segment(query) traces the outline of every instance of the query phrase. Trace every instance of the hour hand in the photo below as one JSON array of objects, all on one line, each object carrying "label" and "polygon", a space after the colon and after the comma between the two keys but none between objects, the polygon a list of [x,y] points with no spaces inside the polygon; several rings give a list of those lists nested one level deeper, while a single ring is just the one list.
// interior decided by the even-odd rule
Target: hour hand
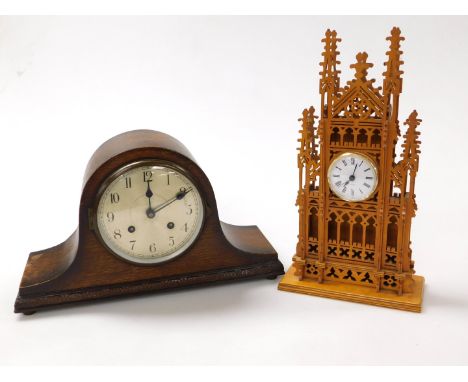
[{"label": "hour hand", "polygon": [[150,199],[153,195],[153,193],[150,187],[150,180],[148,180],[147,183],[147,189],[146,194],[145,194],[148,199]]},{"label": "hour hand", "polygon": [[148,199],[148,207],[146,211],[146,214],[148,218],[154,218],[155,214],[155,212],[152,207],[151,202],[151,198],[153,195],[153,193],[150,187],[150,180],[148,180],[147,183],[147,189],[146,194],[145,194]]}]

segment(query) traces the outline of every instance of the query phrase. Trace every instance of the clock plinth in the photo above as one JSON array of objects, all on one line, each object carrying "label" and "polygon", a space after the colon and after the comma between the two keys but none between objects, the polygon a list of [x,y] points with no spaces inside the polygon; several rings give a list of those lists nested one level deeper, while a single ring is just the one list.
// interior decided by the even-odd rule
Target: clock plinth
[{"label": "clock plinth", "polygon": [[424,278],[415,275],[410,236],[412,220],[416,213],[415,180],[419,164],[420,144],[418,127],[421,121],[414,110],[406,121],[407,129],[403,138],[400,159],[396,159],[396,146],[401,135],[398,118],[399,98],[402,88],[400,43],[403,39],[398,28],[393,28],[389,37],[390,45],[382,87],[374,87],[375,80],[367,80],[368,70],[374,65],[367,62],[367,53],[363,52],[356,55],[357,62],[351,66],[355,71],[355,77],[340,88],[337,43],[341,41],[335,31],[326,30],[320,85],[321,104],[320,122],[316,124],[315,108],[311,107],[303,111],[298,161],[299,177],[299,189],[296,204],[299,208],[299,235],[292,266],[279,284],[280,290],[302,293],[417,312],[421,311]]},{"label": "clock plinth", "polygon": [[281,280],[278,287],[279,290],[329,298],[360,303],[414,312],[421,312],[423,296],[424,280],[422,276],[413,275],[411,279],[411,289],[401,295],[388,291],[377,292],[373,289],[366,287],[340,283],[331,281],[320,283],[316,281],[305,279],[300,280],[299,277],[295,276],[296,270],[293,264]]},{"label": "clock plinth", "polygon": [[[119,135],[106,142],[98,149],[89,162],[85,175],[79,211],[79,227],[65,242],[57,246],[30,254],[24,271],[15,305],[15,313],[31,314],[37,311],[71,304],[113,297],[133,295],[170,289],[257,278],[273,278],[285,272],[275,250],[256,226],[236,226],[224,223],[219,220],[214,193],[208,179],[189,152],[180,142],[165,134],[148,130],[138,130]],[[96,231],[98,227],[96,214],[98,203],[99,190],[111,174],[129,164],[153,159],[170,163],[184,170],[198,190],[203,202],[204,214],[202,227],[195,241],[178,256],[156,264],[143,264],[127,261],[113,253],[103,242]],[[119,195],[120,200],[124,200],[124,195]],[[156,194],[157,188],[153,187]]]}]

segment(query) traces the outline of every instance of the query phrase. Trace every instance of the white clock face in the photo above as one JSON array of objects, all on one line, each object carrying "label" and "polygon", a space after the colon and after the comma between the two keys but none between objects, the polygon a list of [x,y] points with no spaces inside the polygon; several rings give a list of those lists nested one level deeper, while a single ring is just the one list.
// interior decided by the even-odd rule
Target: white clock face
[{"label": "white clock face", "polygon": [[356,153],[347,152],[339,155],[331,163],[328,170],[328,180],[331,190],[340,198],[347,201],[361,201],[367,199],[372,196],[375,191],[378,184],[378,177],[377,168],[374,162],[366,156]]},{"label": "white clock face", "polygon": [[101,194],[97,210],[97,227],[101,238],[107,247],[115,254],[129,261],[144,264],[151,264],[169,260],[183,253],[196,239],[202,227],[204,212],[203,204],[199,191],[182,170],[174,166],[141,162],[127,166],[109,178],[112,180]]}]

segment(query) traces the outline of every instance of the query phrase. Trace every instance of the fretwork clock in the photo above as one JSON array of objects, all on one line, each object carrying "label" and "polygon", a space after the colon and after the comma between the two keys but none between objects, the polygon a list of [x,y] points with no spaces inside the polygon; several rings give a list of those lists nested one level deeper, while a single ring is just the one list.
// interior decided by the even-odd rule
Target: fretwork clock
[{"label": "fretwork clock", "polygon": [[299,235],[293,264],[279,284],[279,290],[290,291],[419,312],[421,308],[424,278],[415,274],[410,240],[411,222],[416,210],[415,193],[415,181],[419,160],[419,133],[417,128],[421,121],[414,110],[404,124],[409,126],[403,138],[401,159],[397,160],[395,150],[400,134],[398,116],[400,94],[402,90],[400,41],[404,40],[398,28],[393,28],[389,38],[390,44],[382,88],[374,86],[375,80],[367,80],[367,71],[374,65],[367,62],[367,53],[358,53],[356,63],[350,66],[355,70],[355,78],[340,88],[337,43],[341,41],[335,31],[326,30],[320,85],[321,103],[320,121],[316,127],[313,106],[303,112],[298,160],[299,174],[299,189],[297,201],[299,208]]},{"label": "fretwork clock", "polygon": [[116,136],[99,147],[90,160],[85,174],[79,211],[79,227],[63,244],[29,255],[15,304],[15,311],[29,314],[39,310],[66,304],[111,297],[136,294],[174,288],[254,278],[275,278],[284,272],[276,252],[256,226],[243,227],[226,224],[219,220],[214,192],[207,177],[184,145],[169,135],[149,130],[136,130]]}]

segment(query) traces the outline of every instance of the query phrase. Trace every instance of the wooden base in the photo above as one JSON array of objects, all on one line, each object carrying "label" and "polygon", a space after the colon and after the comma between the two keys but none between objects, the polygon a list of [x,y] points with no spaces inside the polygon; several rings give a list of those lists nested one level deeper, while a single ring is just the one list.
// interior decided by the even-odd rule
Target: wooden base
[{"label": "wooden base", "polygon": [[272,260],[264,263],[246,267],[219,270],[208,272],[201,272],[196,274],[184,275],[164,279],[140,281],[139,282],[120,285],[112,285],[96,288],[89,288],[78,290],[57,291],[53,293],[49,293],[30,296],[24,296],[18,295],[15,305],[15,313],[32,314],[39,310],[43,310],[60,306],[64,304],[73,304],[81,302],[128,295],[134,295],[177,288],[189,287],[199,285],[203,285],[216,284],[224,282],[262,278],[273,279],[284,273],[282,265],[278,260]]},{"label": "wooden base", "polygon": [[[121,296],[125,296],[177,288],[256,278],[273,278],[284,273],[284,269],[275,250],[257,226],[234,226],[220,221],[214,192],[206,175],[183,144],[167,134],[148,130],[137,130],[121,134],[112,138],[100,146],[89,161],[85,175],[80,203],[78,228],[66,241],[54,247],[30,253],[22,278],[14,308],[17,313],[31,314],[36,311],[61,305]],[[132,163],[143,161],[151,160],[155,163],[168,163],[185,170],[199,190],[203,201],[204,213],[203,225],[195,242],[180,255],[167,261],[155,264],[138,264],[127,261],[115,255],[101,242],[96,221],[101,189],[108,180],[110,175]],[[155,241],[158,236],[152,236]]]},{"label": "wooden base", "polygon": [[[144,267],[130,264],[97,247],[92,251],[79,253],[80,261],[70,262],[66,260],[73,254],[74,243],[78,236],[74,234],[65,242],[55,247],[30,254],[25,270],[14,308],[15,313],[32,314],[40,310],[84,302],[146,293],[200,285],[209,285],[248,279],[275,278],[285,272],[275,250],[256,226],[235,226],[221,222],[223,240],[217,243],[217,247],[197,247],[201,240],[187,253],[172,261],[149,267]],[[95,266],[98,256],[105,263],[101,266]],[[86,262],[87,257],[92,260]]]},{"label": "wooden base", "polygon": [[414,290],[412,294],[406,293],[400,296],[393,292],[389,291],[384,291],[376,292],[374,289],[346,284],[331,282],[327,281],[323,283],[319,283],[311,280],[299,280],[294,274],[294,266],[291,266],[278,285],[278,290],[305,294],[367,304],[415,312],[421,312],[424,282],[424,277],[414,275]]}]

